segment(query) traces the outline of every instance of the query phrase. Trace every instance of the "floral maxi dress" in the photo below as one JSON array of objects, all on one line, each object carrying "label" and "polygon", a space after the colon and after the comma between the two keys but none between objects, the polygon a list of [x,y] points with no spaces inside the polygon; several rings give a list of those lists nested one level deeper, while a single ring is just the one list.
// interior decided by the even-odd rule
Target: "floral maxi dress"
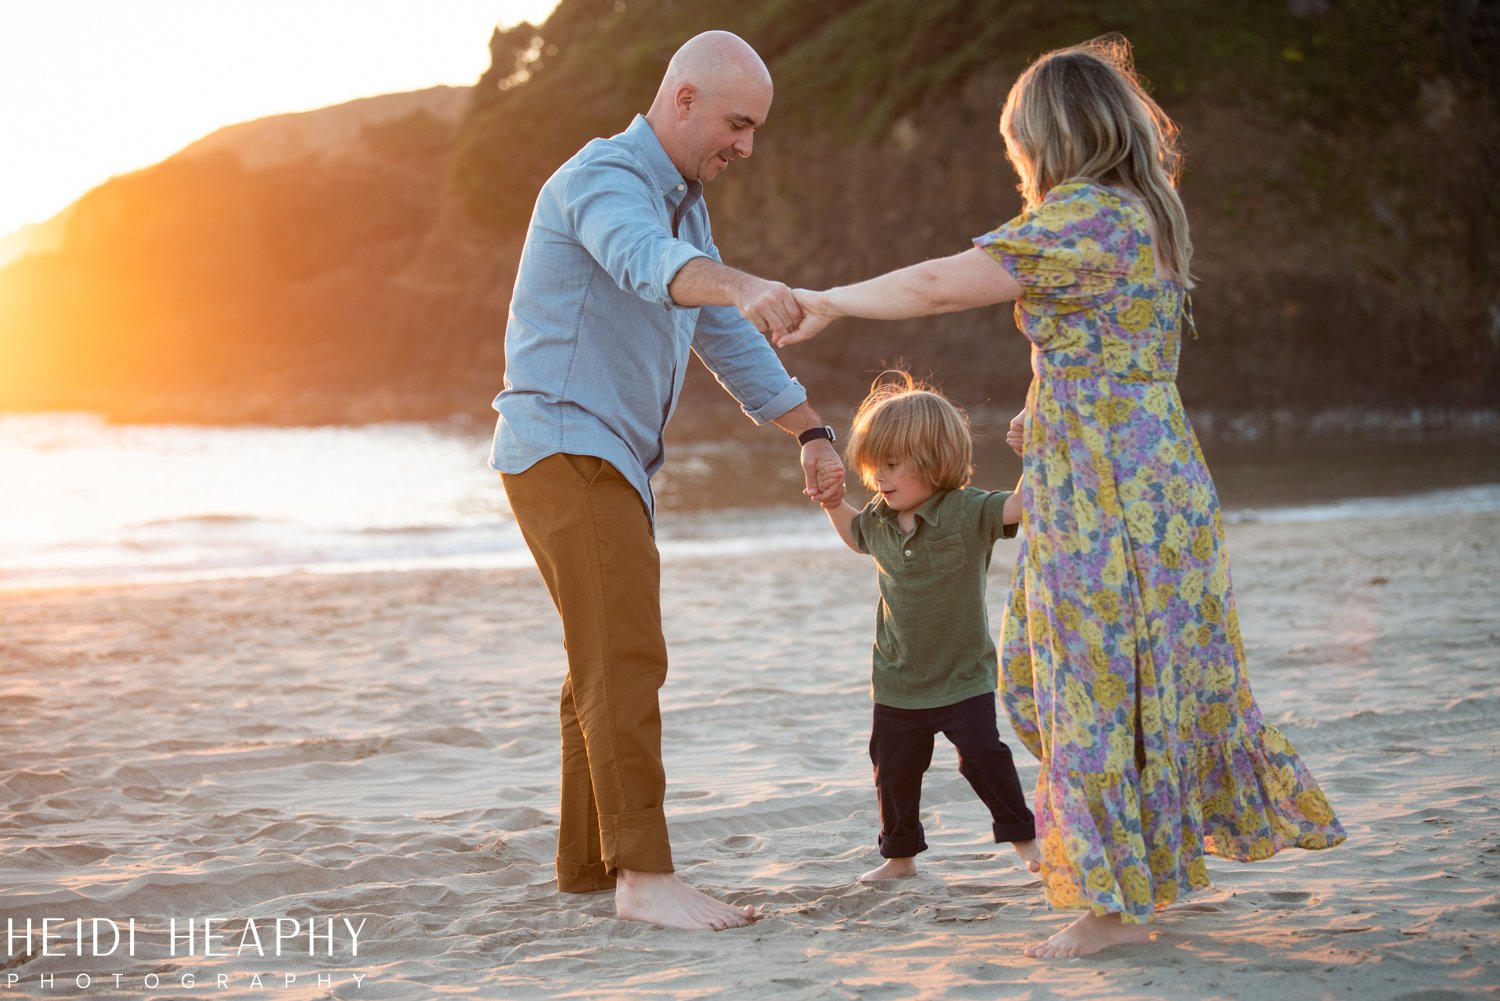
[{"label": "floral maxi dress", "polygon": [[1285,737],[1263,719],[1249,687],[1216,492],[1175,386],[1186,293],[1176,281],[1157,279],[1147,214],[1123,193],[1088,182],[1056,186],[1041,204],[975,241],[1023,285],[1016,321],[1033,345],[1024,460],[1025,537],[1002,627],[1001,698],[1018,737],[1041,762],[1034,803],[1048,903],[1142,922],[1181,894],[1209,885],[1204,853],[1244,861],[1267,858],[1285,847],[1323,849],[1346,838],[1324,795]]}]

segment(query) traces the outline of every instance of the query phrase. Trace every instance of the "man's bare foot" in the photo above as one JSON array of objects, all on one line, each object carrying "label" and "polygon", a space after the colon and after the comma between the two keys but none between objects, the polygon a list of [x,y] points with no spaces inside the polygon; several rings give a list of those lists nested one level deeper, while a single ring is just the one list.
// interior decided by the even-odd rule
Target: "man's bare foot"
[{"label": "man's bare foot", "polygon": [[1012,846],[1030,872],[1037,873],[1041,871],[1041,856],[1035,840],[1011,842]]},{"label": "man's bare foot", "polygon": [[1090,955],[1121,944],[1138,944],[1148,942],[1150,937],[1147,925],[1142,923],[1123,923],[1117,915],[1100,916],[1090,912],[1080,917],[1066,928],[1039,944],[1025,948],[1025,955],[1034,958],[1073,957]]},{"label": "man's bare foot", "polygon": [[913,856],[904,858],[889,858],[882,865],[859,876],[857,881],[865,883],[883,880],[909,878],[916,875],[917,869]]},{"label": "man's bare foot", "polygon": [[754,916],[754,908],[750,906],[736,907],[717,900],[685,884],[673,873],[646,872],[620,869],[617,873],[615,896],[617,915],[621,919],[638,921],[685,930],[721,930],[748,925]]}]

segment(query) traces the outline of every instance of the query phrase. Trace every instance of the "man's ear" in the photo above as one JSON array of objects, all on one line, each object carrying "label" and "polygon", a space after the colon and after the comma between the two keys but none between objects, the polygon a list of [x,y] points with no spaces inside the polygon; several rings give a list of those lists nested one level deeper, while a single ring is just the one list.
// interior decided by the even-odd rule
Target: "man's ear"
[{"label": "man's ear", "polygon": [[674,96],[674,108],[679,119],[687,119],[694,105],[699,102],[700,96],[696,87],[691,84],[682,84],[676,90]]}]

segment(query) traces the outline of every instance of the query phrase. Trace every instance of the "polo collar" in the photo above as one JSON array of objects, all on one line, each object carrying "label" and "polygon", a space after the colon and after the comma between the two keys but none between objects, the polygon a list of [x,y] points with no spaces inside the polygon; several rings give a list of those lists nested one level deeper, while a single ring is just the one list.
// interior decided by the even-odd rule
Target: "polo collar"
[{"label": "polo collar", "polygon": [[[932,527],[938,527],[942,507],[947,498],[954,492],[949,489],[941,489],[916,509],[913,515],[914,519],[920,519]],[[878,502],[876,513],[885,522],[895,524],[899,513],[890,508],[882,497]]]}]

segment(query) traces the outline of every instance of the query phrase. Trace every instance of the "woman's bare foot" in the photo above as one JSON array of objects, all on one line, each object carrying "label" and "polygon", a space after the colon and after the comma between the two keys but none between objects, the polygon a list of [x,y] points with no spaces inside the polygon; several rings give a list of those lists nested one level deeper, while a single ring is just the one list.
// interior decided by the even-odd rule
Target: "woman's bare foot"
[{"label": "woman's bare foot", "polygon": [[754,908],[750,906],[736,907],[717,900],[685,884],[673,873],[645,872],[619,869],[614,893],[618,918],[689,930],[721,930],[748,925],[754,916]]},{"label": "woman's bare foot", "polygon": [[916,875],[917,869],[914,857],[887,859],[882,865],[859,876],[857,881],[865,883],[883,880],[909,878]]},{"label": "woman's bare foot", "polygon": [[1144,923],[1123,923],[1116,914],[1100,916],[1091,912],[1085,914],[1044,942],[1025,948],[1025,955],[1032,958],[1075,957],[1093,954],[1117,945],[1149,942],[1149,929]]},{"label": "woman's bare foot", "polygon": [[1041,856],[1035,840],[1011,842],[1012,846],[1030,872],[1037,873],[1041,871]]}]

